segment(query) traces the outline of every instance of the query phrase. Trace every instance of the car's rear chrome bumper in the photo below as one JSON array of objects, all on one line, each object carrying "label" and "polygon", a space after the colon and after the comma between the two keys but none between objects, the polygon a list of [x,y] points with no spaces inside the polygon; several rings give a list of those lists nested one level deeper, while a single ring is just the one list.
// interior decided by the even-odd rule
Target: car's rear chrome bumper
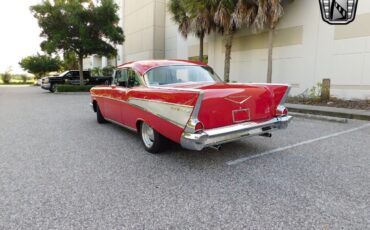
[{"label": "car's rear chrome bumper", "polygon": [[214,146],[241,139],[247,137],[269,133],[275,130],[279,129],[283,129],[287,128],[288,124],[291,120],[293,116],[283,116],[281,117],[277,117],[267,121],[263,122],[247,122],[239,124],[218,128],[205,130],[199,133],[189,133],[183,132],[181,140],[181,147],[192,150],[197,150],[199,151],[206,147]]}]

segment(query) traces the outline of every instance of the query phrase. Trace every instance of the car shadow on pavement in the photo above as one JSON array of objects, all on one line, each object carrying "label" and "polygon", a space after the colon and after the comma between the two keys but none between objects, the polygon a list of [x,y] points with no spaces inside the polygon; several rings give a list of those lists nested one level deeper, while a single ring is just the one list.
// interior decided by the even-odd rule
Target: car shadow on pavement
[{"label": "car shadow on pavement", "polygon": [[[220,164],[225,165],[225,162],[236,159],[242,157],[247,157],[255,155],[261,153],[261,147],[254,143],[253,144],[253,140],[246,140],[242,141],[237,141],[221,145],[220,151],[213,148],[206,148],[201,151],[196,151],[184,149],[178,144],[172,142],[169,146],[168,150],[163,153],[159,154],[159,157],[168,162],[171,163],[181,162],[182,164],[186,163],[193,164],[198,164],[204,166],[208,164]],[[265,148],[268,149],[267,145]]]},{"label": "car shadow on pavement", "polygon": [[200,151],[196,151],[184,149],[178,144],[168,140],[167,150],[158,154],[153,154],[146,152],[142,144],[138,133],[112,123],[106,123],[107,126],[120,136],[118,139],[122,139],[122,143],[125,141],[130,144],[127,147],[138,150],[144,157],[152,158],[156,160],[170,164],[179,164],[181,166],[191,165],[195,167],[197,166],[206,167],[216,164],[224,167],[226,162],[232,160],[242,157],[252,156],[258,154],[262,151],[266,151],[270,146],[261,146],[260,141],[262,141],[264,137],[252,137],[248,139],[224,144],[222,145],[220,151],[213,148],[206,148]]}]

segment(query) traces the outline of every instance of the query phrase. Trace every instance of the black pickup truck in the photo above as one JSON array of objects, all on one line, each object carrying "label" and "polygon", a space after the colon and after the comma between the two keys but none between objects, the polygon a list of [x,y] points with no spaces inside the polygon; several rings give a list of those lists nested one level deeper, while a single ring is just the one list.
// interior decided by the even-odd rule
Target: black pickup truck
[{"label": "black pickup truck", "polygon": [[[69,70],[57,76],[51,76],[45,77],[41,79],[41,88],[47,90],[51,92],[55,92],[56,90],[56,85],[65,84],[72,84],[79,85],[80,83],[79,71],[77,70]],[[90,71],[83,71],[83,75],[84,83],[90,85],[104,85],[102,84],[109,85],[112,81],[112,77],[108,76],[91,76],[91,75]]]}]

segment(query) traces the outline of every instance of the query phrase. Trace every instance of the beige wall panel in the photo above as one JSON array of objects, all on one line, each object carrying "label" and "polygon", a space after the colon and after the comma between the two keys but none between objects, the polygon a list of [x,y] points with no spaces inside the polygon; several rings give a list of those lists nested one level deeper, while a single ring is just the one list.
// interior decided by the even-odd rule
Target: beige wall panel
[{"label": "beige wall panel", "polygon": [[273,60],[273,72],[272,81],[275,83],[286,83],[298,85],[304,85],[305,77],[306,77],[303,71],[301,70],[305,69],[305,62],[304,58],[296,58],[292,59],[281,59]]},{"label": "beige wall panel", "polygon": [[127,54],[127,61],[129,61],[144,60],[153,59],[153,50],[147,50],[147,51],[130,54]]},{"label": "beige wall panel", "polygon": [[[197,45],[191,45],[193,46],[188,46],[188,53],[189,57],[199,56],[199,47],[201,46]],[[204,52],[203,50],[204,55],[208,55],[208,43],[205,42],[204,45]]]},{"label": "beige wall panel", "polygon": [[165,25],[165,21],[166,5],[164,0],[156,0],[155,2],[155,6],[154,23],[155,25],[164,27]]},{"label": "beige wall panel", "polygon": [[363,68],[364,68],[363,71],[362,79],[361,83],[365,85],[370,85],[370,53],[366,53],[368,54],[364,55]]},{"label": "beige wall panel", "polygon": [[[299,45],[303,43],[303,26],[297,26],[295,27],[285,28],[276,30],[274,38],[273,47],[281,47],[288,46]],[[258,49],[264,49],[268,48],[268,33],[265,32],[260,34],[254,35],[243,36],[235,38],[232,49],[234,51],[238,51]]]},{"label": "beige wall panel", "polygon": [[331,42],[332,48],[331,46],[334,55],[341,54],[345,54],[362,53],[366,52],[367,48],[367,38],[351,38],[353,39],[336,40]]},{"label": "beige wall panel", "polygon": [[158,50],[160,51],[155,50],[153,53],[153,59],[164,59],[165,52],[163,51],[165,50]]},{"label": "beige wall panel", "polygon": [[369,27],[370,19],[370,13],[366,13],[368,14],[357,15],[355,21],[345,26],[335,26],[335,34],[334,39],[337,40],[353,38],[364,37],[370,36],[370,25]]},{"label": "beige wall panel", "polygon": [[332,89],[331,92],[332,95],[335,96],[342,98],[355,99],[359,99],[357,98],[364,99],[370,99],[370,90],[366,90],[350,89]]},{"label": "beige wall panel", "polygon": [[331,79],[332,79],[332,84],[347,84],[345,85],[360,84],[361,81],[362,83],[363,63],[363,55],[361,54],[354,54],[350,55],[341,55],[333,56],[332,62],[330,63],[334,63],[336,64],[331,64],[331,70],[327,77]]},{"label": "beige wall panel", "polygon": [[154,25],[153,19],[154,17],[154,4],[152,3],[148,5],[147,5],[141,9],[132,14],[126,15],[125,16],[125,33],[127,36],[140,30],[145,29]]},{"label": "beige wall panel", "polygon": [[236,81],[242,83],[263,82],[261,81],[262,77],[262,76],[266,76],[264,69],[258,67],[265,64],[267,65],[267,63],[263,61],[259,60],[252,60],[254,61],[250,61],[232,62],[231,64],[232,68],[230,73],[231,77],[231,81]]},{"label": "beige wall panel", "polygon": [[125,2],[125,15],[129,15],[141,10],[145,7],[151,4],[153,4],[153,0],[124,0]]},{"label": "beige wall panel", "polygon": [[[163,59],[165,55],[165,35],[165,28],[163,27],[157,27],[156,29],[155,27],[154,40],[154,49],[155,53],[154,57],[157,59]],[[160,54],[162,55],[159,55]]]}]

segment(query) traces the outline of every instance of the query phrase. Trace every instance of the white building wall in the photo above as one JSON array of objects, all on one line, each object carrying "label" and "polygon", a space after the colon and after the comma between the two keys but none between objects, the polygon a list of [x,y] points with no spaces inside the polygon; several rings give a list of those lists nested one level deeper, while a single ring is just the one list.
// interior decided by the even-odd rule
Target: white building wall
[{"label": "white building wall", "polygon": [[[119,6],[119,10],[118,14],[120,18],[119,24],[123,30],[125,35],[124,18],[124,13],[125,1],[123,0],[115,0],[116,4]],[[124,44],[117,46],[117,65],[120,65],[124,63],[125,62],[124,58],[125,54],[124,48]]]},{"label": "white building wall", "polygon": [[[359,1],[356,21],[346,26],[333,26],[322,21],[318,1],[296,1],[285,8],[285,15],[280,22],[277,29],[277,33],[281,32],[282,37],[278,43],[287,43],[275,45],[273,52],[273,82],[293,84],[292,94],[300,94],[320,82],[325,78],[330,78],[332,85],[332,95],[343,98],[370,98],[370,29],[368,25],[370,18],[370,1]],[[261,47],[260,41],[265,41],[266,35],[251,35],[245,30],[240,32],[235,36],[231,64],[231,80],[241,82],[265,82],[267,71],[267,47]],[[208,46],[209,54],[209,63],[222,77],[224,65],[224,51],[222,37],[213,35],[209,40]],[[251,42],[251,44],[244,43]]]},{"label": "white building wall", "polygon": [[[278,26],[274,41],[273,60],[273,82],[280,83],[288,83],[292,85],[292,94],[297,95],[311,88],[325,78],[330,78],[332,83],[332,95],[344,98],[370,98],[370,29],[368,25],[370,20],[370,1],[359,1],[356,21],[346,26],[332,26],[322,21],[318,1],[295,1],[285,8],[285,14]],[[198,55],[199,40],[191,35],[186,40],[178,32],[177,25],[171,20],[172,16],[167,9],[168,0],[145,0],[141,1],[127,0],[118,0],[121,6],[122,26],[127,37],[123,47],[119,47],[119,57],[118,64],[134,60],[167,58],[172,59],[186,59]],[[252,34],[246,29],[235,34],[232,52],[231,69],[231,80],[239,82],[265,82],[267,71],[267,33]],[[205,39],[205,53],[208,57],[209,63],[222,78],[224,65],[224,50],[223,39],[221,35],[212,34]]]}]

